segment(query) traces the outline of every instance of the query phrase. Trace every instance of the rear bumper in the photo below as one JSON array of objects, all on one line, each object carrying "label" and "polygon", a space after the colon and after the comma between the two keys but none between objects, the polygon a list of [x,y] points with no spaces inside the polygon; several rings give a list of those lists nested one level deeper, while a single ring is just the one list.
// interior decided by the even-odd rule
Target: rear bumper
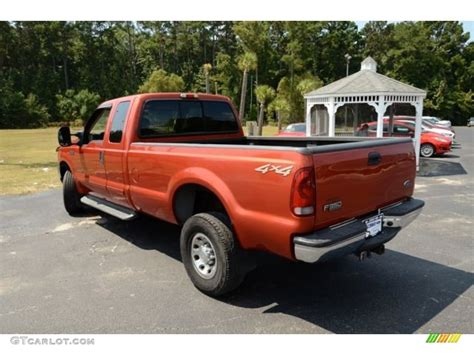
[{"label": "rear bumper", "polygon": [[393,239],[400,230],[415,220],[420,213],[424,205],[423,200],[410,199],[384,208],[379,212],[383,213],[383,227],[381,232],[372,237],[368,237],[366,226],[362,219],[354,219],[342,224],[319,230],[307,235],[295,236],[293,240],[295,259],[310,263],[326,260],[354,253],[359,253],[363,251],[369,251]]}]

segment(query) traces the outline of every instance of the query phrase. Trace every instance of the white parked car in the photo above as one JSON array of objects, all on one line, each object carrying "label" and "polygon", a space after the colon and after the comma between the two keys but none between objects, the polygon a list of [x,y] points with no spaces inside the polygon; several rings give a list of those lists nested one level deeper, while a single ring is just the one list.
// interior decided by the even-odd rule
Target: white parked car
[{"label": "white parked car", "polygon": [[[455,137],[455,133],[453,132],[448,128],[441,128],[437,127],[430,123],[423,120],[422,123],[422,131],[424,132],[428,132],[437,133],[449,138],[453,141]],[[414,126],[415,126],[415,122],[412,120],[398,120],[396,121],[408,123]]]},{"label": "white parked car", "polygon": [[428,122],[434,125],[444,126],[445,127],[450,128],[451,126],[451,121],[447,120],[442,120],[436,117],[430,116],[423,116],[422,118],[424,122]]}]

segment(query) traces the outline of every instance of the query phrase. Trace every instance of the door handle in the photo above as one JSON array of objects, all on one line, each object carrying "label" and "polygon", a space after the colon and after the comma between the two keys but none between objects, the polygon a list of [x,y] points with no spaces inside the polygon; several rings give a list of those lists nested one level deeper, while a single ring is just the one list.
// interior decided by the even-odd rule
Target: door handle
[{"label": "door handle", "polygon": [[370,152],[368,155],[368,165],[377,165],[381,162],[381,158],[382,158],[379,152]]},{"label": "door handle", "polygon": [[102,165],[104,165],[105,161],[104,151],[100,151],[99,154],[99,163]]}]

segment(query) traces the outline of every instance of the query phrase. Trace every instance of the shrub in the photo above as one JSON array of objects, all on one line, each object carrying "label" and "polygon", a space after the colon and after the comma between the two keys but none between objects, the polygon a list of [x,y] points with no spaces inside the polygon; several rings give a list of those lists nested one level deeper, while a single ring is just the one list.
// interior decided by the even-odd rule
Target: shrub
[{"label": "shrub", "polygon": [[61,115],[60,120],[68,121],[83,120],[81,121],[87,120],[92,113],[96,108],[100,101],[100,98],[98,94],[86,90],[82,90],[77,92],[74,90],[68,90],[63,94],[56,95],[57,103],[57,109],[60,115]]},{"label": "shrub", "polygon": [[32,94],[28,94],[26,98],[23,93],[11,90],[11,87],[6,85],[0,91],[0,128],[31,128],[42,127],[46,125],[50,116],[46,107],[39,102],[38,97]]}]

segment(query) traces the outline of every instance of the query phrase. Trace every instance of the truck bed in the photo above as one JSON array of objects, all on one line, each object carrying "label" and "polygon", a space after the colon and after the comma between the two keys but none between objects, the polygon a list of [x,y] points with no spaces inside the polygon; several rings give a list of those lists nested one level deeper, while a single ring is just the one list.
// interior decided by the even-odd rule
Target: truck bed
[{"label": "truck bed", "polygon": [[254,148],[263,147],[266,149],[297,148],[297,152],[309,154],[318,152],[355,149],[353,148],[374,147],[401,143],[404,142],[412,142],[411,138],[385,138],[363,137],[260,137],[247,136],[237,139],[210,139],[202,140],[191,137],[185,139],[178,142],[174,141],[167,142],[162,140],[158,142],[154,139],[141,140],[139,143],[174,144],[180,145],[184,144],[222,145],[239,146],[240,149],[244,146],[250,146]]},{"label": "truck bed", "polygon": [[[413,192],[415,173],[415,156],[411,139],[405,138],[330,137],[244,137],[239,139],[227,139],[200,141],[191,138],[186,142],[138,142],[132,144],[131,156],[133,160],[146,150],[148,154],[159,153],[159,159],[163,165],[168,161],[182,161],[181,165],[186,166],[186,157],[193,156],[193,166],[211,170],[227,184],[236,184],[233,188],[237,189],[238,183],[249,184],[254,192],[266,190],[267,201],[261,200],[257,208],[264,214],[270,207],[276,218],[278,210],[283,215],[288,212],[289,184],[283,179],[279,179],[272,174],[250,173],[267,163],[282,167],[304,165],[313,167],[316,180],[316,208],[312,228],[326,227],[354,217],[359,217],[411,196]],[[253,198],[252,194],[242,193],[237,196],[237,201],[247,206]],[[328,211],[326,206],[337,203],[342,205],[336,210]],[[371,155],[380,157],[371,163]],[[247,197],[250,201],[238,201]],[[239,176],[241,180],[234,181]]]}]

